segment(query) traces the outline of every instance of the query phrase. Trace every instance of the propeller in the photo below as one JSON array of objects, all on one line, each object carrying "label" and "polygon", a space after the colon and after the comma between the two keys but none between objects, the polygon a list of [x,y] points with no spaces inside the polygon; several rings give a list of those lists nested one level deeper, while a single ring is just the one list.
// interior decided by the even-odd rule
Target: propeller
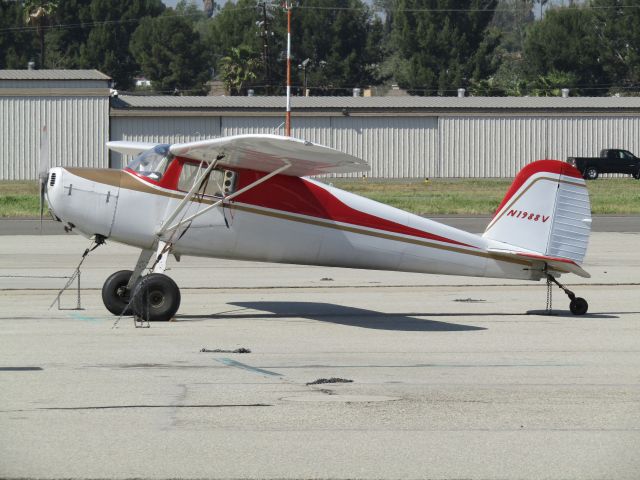
[{"label": "propeller", "polygon": [[43,227],[44,201],[45,201],[46,185],[48,177],[48,173],[50,166],[49,141],[47,126],[45,125],[42,129],[40,143],[40,154],[38,170],[39,193],[40,221],[40,232],[42,235]]}]

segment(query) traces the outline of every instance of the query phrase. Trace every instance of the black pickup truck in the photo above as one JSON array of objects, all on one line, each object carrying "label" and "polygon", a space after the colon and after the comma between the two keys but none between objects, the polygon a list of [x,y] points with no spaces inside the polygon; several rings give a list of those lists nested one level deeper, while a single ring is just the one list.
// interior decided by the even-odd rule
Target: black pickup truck
[{"label": "black pickup truck", "polygon": [[581,172],[584,178],[592,180],[597,179],[600,173],[623,173],[630,174],[636,179],[640,179],[640,159],[628,151],[619,149],[602,149],[599,157],[570,157],[566,160]]}]

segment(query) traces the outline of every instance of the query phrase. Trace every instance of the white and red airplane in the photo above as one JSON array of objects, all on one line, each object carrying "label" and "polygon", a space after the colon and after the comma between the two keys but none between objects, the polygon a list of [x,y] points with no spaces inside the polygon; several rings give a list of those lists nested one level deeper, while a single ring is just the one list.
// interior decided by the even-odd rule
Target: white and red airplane
[{"label": "white and red airplane", "polygon": [[242,135],[195,142],[169,145],[120,141],[108,142],[110,150],[138,156],[123,170],[59,167],[49,169],[43,193],[55,218],[83,235],[102,241],[109,239],[142,249],[135,269],[115,272],[105,282],[101,294],[106,308],[114,314],[132,313],[148,320],[170,320],[180,306],[180,290],[171,278],[162,273],[169,252],[179,260],[182,255],[297,264],[530,280],[544,279],[557,283],[571,299],[570,310],[577,315],[585,314],[589,305],[555,280],[560,274],[573,273],[586,278],[590,275],[579,266],[585,256],[591,224],[589,195],[579,171],[565,162],[541,159],[522,168],[482,236],[474,235],[332,187],[307,177],[368,171],[365,161],[315,143],[274,135]]}]

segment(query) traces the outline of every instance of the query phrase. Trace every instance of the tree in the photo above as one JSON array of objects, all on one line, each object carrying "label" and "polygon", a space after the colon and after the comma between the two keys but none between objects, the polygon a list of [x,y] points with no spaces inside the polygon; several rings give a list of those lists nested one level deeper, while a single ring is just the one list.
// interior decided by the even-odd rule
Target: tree
[{"label": "tree", "polygon": [[501,40],[499,49],[510,54],[520,54],[523,50],[528,29],[533,25],[535,19],[533,11],[534,5],[534,0],[499,0],[496,11],[491,22],[491,26],[497,29],[501,32]]},{"label": "tree", "polygon": [[214,13],[219,7],[214,0],[203,0],[203,7],[205,14],[208,18],[212,17]]},{"label": "tree", "polygon": [[139,72],[140,68],[130,51],[129,44],[132,34],[144,18],[158,16],[166,9],[160,0],[66,0],[60,3],[56,16],[62,25],[74,25],[69,28],[54,29],[47,33],[48,55],[51,64],[57,68],[95,68],[113,77],[117,88],[125,90],[133,86],[133,77]]},{"label": "tree", "polygon": [[35,26],[37,35],[39,39],[40,49],[40,68],[45,68],[45,28],[58,7],[58,0],[25,0],[24,7],[25,23],[30,26]]},{"label": "tree", "polygon": [[131,52],[140,66],[145,76],[152,81],[153,87],[157,90],[165,92],[179,91],[194,94],[202,94],[205,90],[205,83],[210,79],[210,58],[207,50],[198,33],[193,30],[192,25],[185,17],[176,16],[171,10],[160,16],[155,18],[148,17],[142,20],[132,37],[130,45]]},{"label": "tree", "polygon": [[[308,58],[310,63],[305,70],[310,85],[331,94],[345,95],[351,93],[351,88],[372,85],[379,77],[379,65],[382,60],[381,40],[383,31],[382,23],[361,0],[307,0],[298,7],[293,10],[292,27],[296,40],[293,45],[293,50],[296,66]],[[297,82],[302,83],[300,77]]]},{"label": "tree", "polygon": [[414,93],[447,95],[454,94],[458,88],[486,77],[497,67],[492,54],[498,44],[499,32],[486,33],[498,0],[431,0],[427,2],[416,0],[396,0],[390,39],[394,53],[391,57],[394,61],[394,77],[402,87]]},{"label": "tree", "polygon": [[[292,82],[294,86],[303,84],[306,76],[307,83],[316,93],[343,94],[350,93],[352,87],[367,85],[376,82],[379,77],[378,66],[382,60],[382,23],[361,0],[306,0],[298,5],[294,5],[292,13]],[[230,57],[233,47],[259,54],[261,67],[255,70],[256,78],[250,82],[252,86],[261,87],[260,92],[268,93],[283,87],[286,68],[286,15],[284,9],[264,0],[240,0],[235,4],[228,2],[212,20],[207,36],[207,44],[216,46],[222,57]],[[295,68],[308,58],[304,68]]]},{"label": "tree", "polygon": [[259,67],[259,62],[255,53],[245,46],[236,48],[232,46],[230,54],[221,58],[218,64],[220,71],[220,75],[224,82],[226,89],[233,95],[234,93],[238,95],[242,94],[248,82],[254,81],[257,77],[257,71]]},{"label": "tree", "polygon": [[553,70],[544,75],[540,75],[532,81],[529,87],[529,94],[535,96],[542,96],[546,97],[553,96],[560,96],[562,89],[574,86],[576,83],[576,78],[575,74],[568,72],[562,72]]},{"label": "tree", "polygon": [[[260,41],[259,30],[257,24],[260,14],[257,0],[238,0],[238,3],[227,2],[217,15],[213,17],[206,35],[205,40],[208,45],[212,46],[223,56],[228,55],[232,48],[236,48],[244,46],[255,52],[260,51],[261,46]],[[276,9],[275,12],[277,12],[282,9]]]},{"label": "tree", "polygon": [[34,59],[37,54],[38,48],[36,39],[33,36],[32,32],[24,28],[24,14],[23,5],[18,2],[6,0],[0,0],[0,69],[13,68],[25,68],[28,61]]},{"label": "tree", "polygon": [[533,8],[534,4],[533,0],[499,0],[496,12],[493,17],[489,31],[493,33],[499,32],[500,38],[498,45],[488,58],[490,67],[497,67],[493,73],[486,79],[472,79],[470,89],[477,96],[482,89],[495,95],[521,96],[527,93],[527,82],[524,67],[523,53],[526,36],[534,21]]},{"label": "tree", "polygon": [[[591,27],[599,47],[598,58],[604,71],[607,75],[613,91],[636,89],[640,86],[640,32],[638,28],[640,24],[640,10],[637,6],[637,2],[623,2],[619,0],[592,0],[593,11]],[[623,8],[625,5],[631,8]]]},{"label": "tree", "polygon": [[573,87],[583,94],[598,95],[606,93],[606,88],[601,90],[602,86],[610,83],[611,79],[601,61],[602,45],[595,34],[594,23],[594,13],[592,9],[577,7],[570,7],[550,10],[546,13],[544,18],[532,26],[525,44],[524,56],[527,78],[532,82],[540,84],[540,79],[557,77],[553,72],[567,74],[564,80],[570,82],[562,87]]}]

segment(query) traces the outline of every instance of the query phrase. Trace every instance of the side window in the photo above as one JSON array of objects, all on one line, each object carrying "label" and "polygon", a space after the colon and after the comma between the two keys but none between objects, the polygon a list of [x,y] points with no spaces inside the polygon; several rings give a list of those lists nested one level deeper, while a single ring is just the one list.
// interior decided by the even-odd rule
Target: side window
[{"label": "side window", "polygon": [[[209,174],[208,178],[203,180],[198,190],[200,193],[204,193],[205,195],[222,197],[230,194],[235,190],[236,176],[235,171],[215,169]],[[196,164],[186,162],[183,165],[178,182],[178,189],[187,192],[192,188],[194,182],[207,168],[207,164]]]}]

